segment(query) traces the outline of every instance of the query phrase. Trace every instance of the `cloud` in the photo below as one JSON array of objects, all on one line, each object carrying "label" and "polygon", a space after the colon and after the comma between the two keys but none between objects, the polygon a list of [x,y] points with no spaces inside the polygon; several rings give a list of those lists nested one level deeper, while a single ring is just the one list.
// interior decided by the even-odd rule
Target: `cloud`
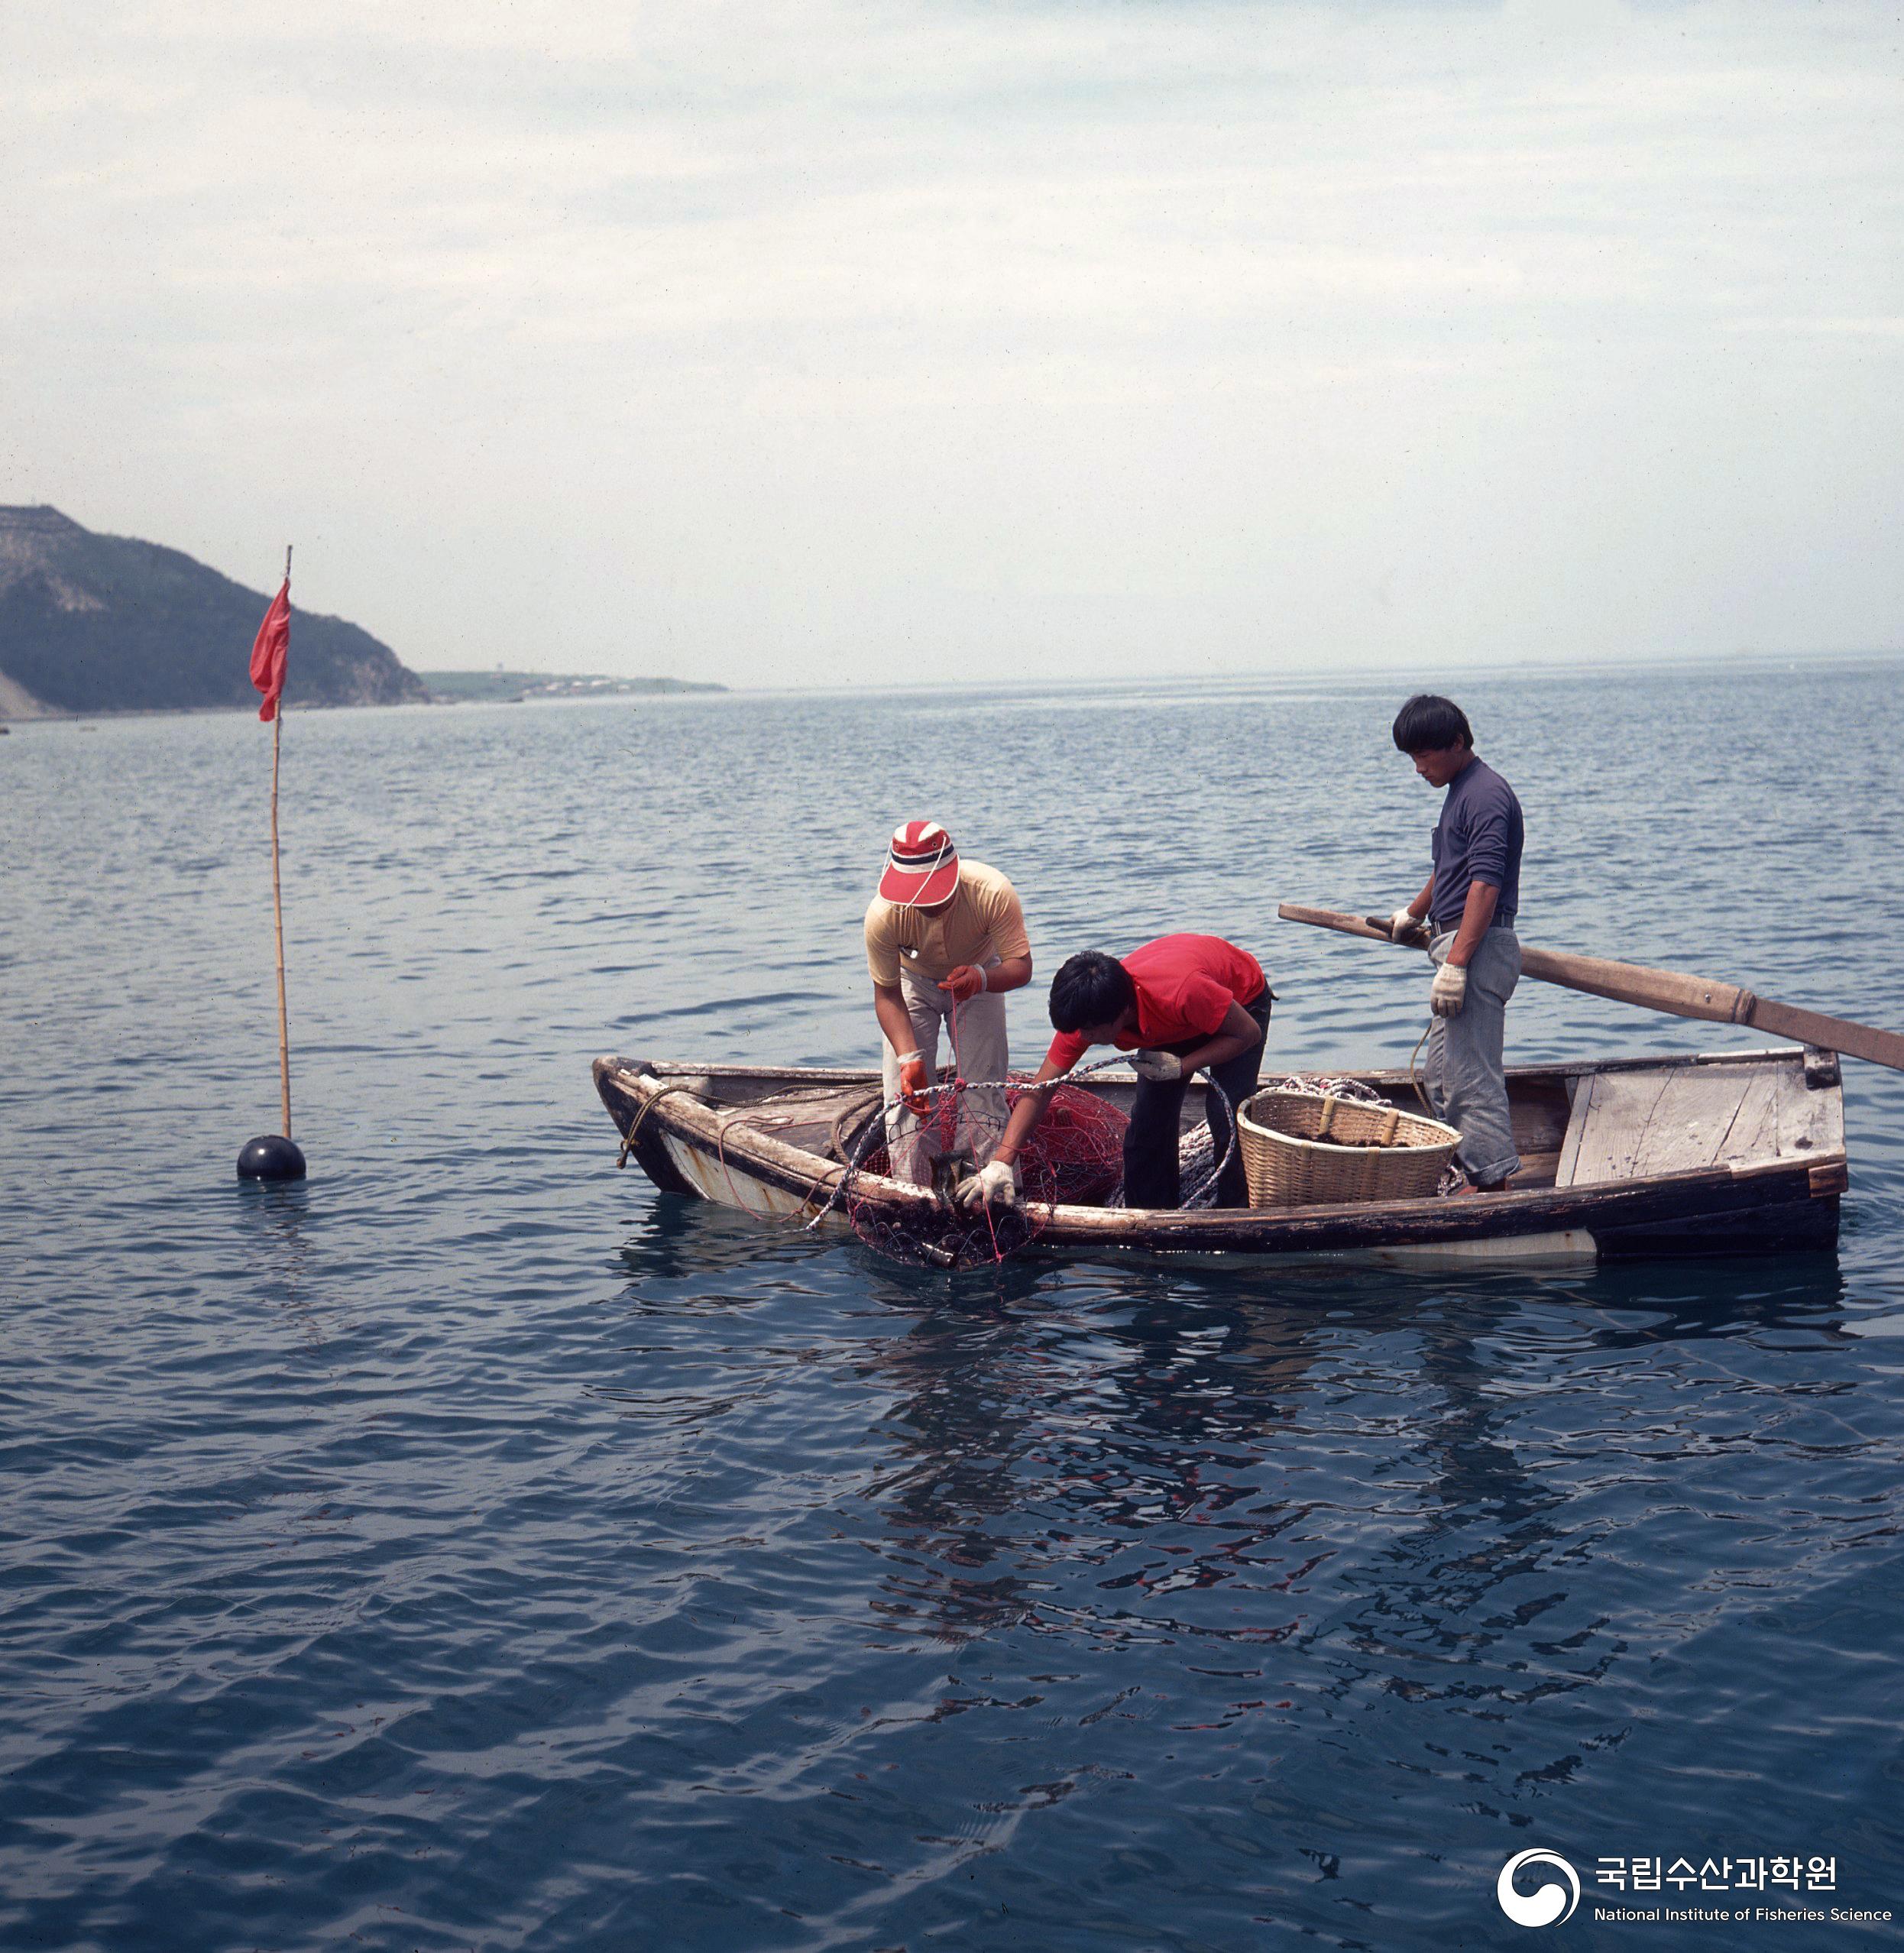
[{"label": "cloud", "polygon": [[9,23],[0,100],[11,145],[0,236],[19,273],[0,289],[0,346],[11,380],[0,493],[180,545],[241,576],[295,533],[315,603],[377,630],[413,665],[512,660],[814,682],[1329,660],[1641,655],[1724,648],[1894,645],[1904,577],[1888,549],[1848,558],[1832,512],[1897,506],[1900,481],[1900,57],[1894,24],[1869,8],[1276,6],[1180,5],[599,7],[135,5]]}]

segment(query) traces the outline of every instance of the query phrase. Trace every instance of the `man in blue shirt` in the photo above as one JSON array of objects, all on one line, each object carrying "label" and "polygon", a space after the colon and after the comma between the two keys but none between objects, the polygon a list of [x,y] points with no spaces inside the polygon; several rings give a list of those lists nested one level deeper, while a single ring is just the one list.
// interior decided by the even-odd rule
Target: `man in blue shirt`
[{"label": "man in blue shirt", "polygon": [[1469,721],[1451,700],[1419,694],[1405,704],[1394,723],[1394,741],[1429,785],[1448,790],[1432,841],[1433,871],[1420,893],[1391,918],[1391,932],[1397,941],[1427,941],[1436,969],[1430,996],[1433,1018],[1423,1081],[1436,1115],[1462,1134],[1456,1157],[1474,1191],[1501,1191],[1520,1164],[1511,1131],[1504,1074],[1504,1009],[1520,973],[1520,950],[1514,930],[1524,837],[1523,810],[1509,785],[1476,756]]}]

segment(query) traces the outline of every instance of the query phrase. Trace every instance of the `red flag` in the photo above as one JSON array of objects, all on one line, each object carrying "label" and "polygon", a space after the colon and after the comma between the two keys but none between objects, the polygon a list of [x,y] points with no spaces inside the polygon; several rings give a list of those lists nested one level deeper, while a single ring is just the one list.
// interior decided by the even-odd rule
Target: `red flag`
[{"label": "red flag", "polygon": [[264,696],[258,717],[267,723],[276,717],[286,677],[290,617],[288,576],[267,612],[257,634],[251,655],[251,677],[254,686]]}]

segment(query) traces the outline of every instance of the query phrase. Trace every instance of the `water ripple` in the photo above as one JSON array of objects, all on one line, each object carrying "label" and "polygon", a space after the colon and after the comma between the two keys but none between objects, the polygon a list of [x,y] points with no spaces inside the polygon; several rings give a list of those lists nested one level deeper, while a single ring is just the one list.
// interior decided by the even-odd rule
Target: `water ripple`
[{"label": "water ripple", "polygon": [[[714,1060],[861,1063],[873,1037],[854,934],[882,835],[902,812],[936,812],[1025,891],[1040,964],[1193,919],[1259,948],[1284,994],[1273,1035],[1290,1066],[1407,1057],[1420,1001],[1378,955],[1271,921],[1282,896],[1372,908],[1415,885],[1433,803],[1384,745],[1392,686],[1303,682],[1167,695],[678,701],[652,708],[306,715],[287,734],[288,930],[304,1187],[238,1189],[230,1161],[276,1097],[255,727],[235,717],[18,728],[5,763],[28,820],[0,862],[8,915],[0,1120],[11,1359],[0,1383],[2,1937],[18,1945],[1255,1948],[1296,1933],[1339,1947],[1508,1944],[1491,1883],[1508,1854],[1835,1854],[1838,1903],[1897,1909],[1903,1765],[1893,1697],[1902,1592],[1904,1081],[1847,1071],[1854,1177],[1838,1258],[1461,1276],[1025,1265],[948,1278],[669,1198],[621,1174],[586,1068],[604,1046]],[[1462,694],[1530,807],[1529,938],[1734,976],[1767,994],[1895,1022],[1895,957],[1867,917],[1904,907],[1904,853],[1890,845],[1904,732],[1892,672],[1847,666],[1809,682],[1807,722],[1834,756],[1828,776],[1757,737],[1786,695],[1773,674],[1479,680]],[[1528,987],[1512,1022],[1524,1055],[1737,1047],[1753,1038]],[[921,808],[906,735],[929,717],[937,749],[999,756]],[[1737,847],[1739,782],[1825,805]],[[1036,1047],[1037,996],[1014,1008],[1022,1051]],[[1299,752],[1336,788],[1256,757]],[[1775,925],[1800,886],[1811,924]]]}]

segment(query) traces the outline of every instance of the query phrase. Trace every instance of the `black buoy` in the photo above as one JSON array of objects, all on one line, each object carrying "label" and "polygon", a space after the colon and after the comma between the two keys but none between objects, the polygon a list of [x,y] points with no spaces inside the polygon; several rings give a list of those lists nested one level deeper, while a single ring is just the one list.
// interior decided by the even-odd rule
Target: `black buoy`
[{"label": "black buoy", "polygon": [[306,1175],[306,1163],[302,1151],[291,1139],[280,1135],[267,1135],[252,1138],[242,1148],[237,1161],[237,1176],[241,1180],[271,1181],[303,1180]]}]

